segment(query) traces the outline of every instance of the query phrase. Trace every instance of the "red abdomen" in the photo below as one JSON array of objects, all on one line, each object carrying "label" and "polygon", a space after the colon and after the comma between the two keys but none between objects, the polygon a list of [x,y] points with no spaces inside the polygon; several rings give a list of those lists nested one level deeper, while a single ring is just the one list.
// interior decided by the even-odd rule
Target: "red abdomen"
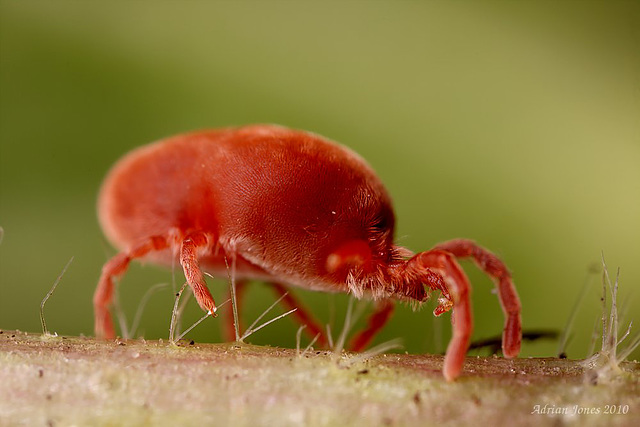
[{"label": "red abdomen", "polygon": [[[134,150],[117,163],[106,178],[99,196],[98,207],[100,223],[109,240],[122,250],[152,236],[176,233],[181,237],[191,232],[200,231],[210,234],[216,245],[209,254],[203,254],[202,263],[224,265],[221,257],[216,258],[214,250],[237,254],[239,261],[253,265],[248,270],[263,271],[274,277],[285,278],[295,283],[317,280],[322,274],[328,251],[335,249],[334,239],[361,238],[368,219],[373,215],[392,216],[388,226],[393,227],[393,217],[389,198],[383,186],[368,165],[350,150],[309,133],[272,126],[251,126],[246,128],[197,132],[171,138]],[[171,263],[172,251],[165,251],[153,256],[155,262]]]},{"label": "red abdomen", "polygon": [[217,233],[215,188],[213,184],[221,153],[224,149],[224,145],[216,143],[225,131],[213,131],[176,137],[141,147],[129,153],[114,166],[103,183],[98,200],[98,212],[100,223],[108,239],[120,250],[152,235],[164,235],[172,229],[187,230],[197,228],[203,231]]}]

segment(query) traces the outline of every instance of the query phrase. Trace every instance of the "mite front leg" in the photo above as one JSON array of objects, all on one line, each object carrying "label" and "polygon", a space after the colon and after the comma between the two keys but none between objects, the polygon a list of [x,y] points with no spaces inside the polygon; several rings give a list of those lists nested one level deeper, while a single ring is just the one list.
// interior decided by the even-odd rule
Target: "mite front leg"
[{"label": "mite front leg", "polygon": [[93,298],[94,310],[94,326],[96,337],[102,339],[111,339],[115,338],[115,332],[112,317],[109,311],[109,307],[113,298],[114,286],[113,279],[122,276],[126,271],[132,259],[143,257],[150,252],[166,249],[169,245],[167,237],[161,236],[153,236],[137,246],[126,252],[119,253],[109,260],[103,267],[100,279]]},{"label": "mite front leg", "polygon": [[[452,317],[453,335],[446,352],[443,370],[443,375],[448,382],[453,380],[461,373],[473,328],[473,323],[470,299],[471,288],[468,279],[452,254],[441,250],[434,250],[417,254],[408,261],[407,273],[424,276],[423,282],[433,289],[441,290],[444,298],[434,312],[437,316],[453,307]],[[444,280],[444,284],[434,276],[433,271],[438,272]]]},{"label": "mite front leg", "polygon": [[209,312],[214,316],[217,309],[214,301],[208,289],[201,270],[198,263],[198,249],[207,248],[209,244],[207,236],[201,232],[188,235],[182,242],[180,250],[180,262],[183,268],[185,277],[193,292],[199,305],[205,312]]},{"label": "mite front leg", "polygon": [[470,240],[464,239],[458,239],[438,244],[435,248],[446,251],[458,257],[472,257],[476,264],[484,271],[493,278],[498,290],[499,299],[505,316],[502,347],[504,356],[508,358],[516,357],[520,351],[522,335],[521,316],[521,305],[509,271],[505,265],[497,256]]}]

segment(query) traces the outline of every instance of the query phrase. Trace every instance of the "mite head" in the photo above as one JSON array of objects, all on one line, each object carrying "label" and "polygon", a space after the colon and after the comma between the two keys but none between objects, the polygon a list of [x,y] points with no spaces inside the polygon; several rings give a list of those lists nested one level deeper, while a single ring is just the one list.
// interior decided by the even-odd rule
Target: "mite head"
[{"label": "mite head", "polygon": [[321,259],[321,269],[335,282],[345,282],[348,277],[362,277],[374,274],[388,266],[394,259],[393,237],[395,222],[393,211],[390,204],[386,198],[372,197],[365,192],[364,196],[355,198],[344,205],[330,229],[327,241],[327,251]]}]

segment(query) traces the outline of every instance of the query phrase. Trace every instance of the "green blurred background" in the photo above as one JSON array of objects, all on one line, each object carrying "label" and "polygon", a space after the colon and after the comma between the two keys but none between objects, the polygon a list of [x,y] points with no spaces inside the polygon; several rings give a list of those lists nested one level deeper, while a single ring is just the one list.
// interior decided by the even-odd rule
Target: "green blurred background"
[{"label": "green blurred background", "polygon": [[[96,221],[95,204],[98,188],[109,166],[131,148],[163,137],[195,129],[258,123],[275,123],[316,132],[353,148],[373,165],[393,196],[398,220],[397,241],[417,252],[452,237],[472,238],[501,255],[514,274],[522,302],[525,329],[562,329],[591,267],[598,266],[602,250],[612,270],[621,266],[621,297],[625,320],[640,320],[640,24],[639,2],[286,2],[44,2],[2,0],[0,13],[0,224],[5,230],[0,249],[0,328],[39,331],[39,303],[72,254],[76,258],[46,308],[48,326],[59,334],[92,334],[91,299],[102,265],[114,251],[105,241]],[[442,351],[450,331],[448,315],[434,321],[430,306],[416,313],[403,305],[376,342],[401,337],[408,352]],[[463,263],[474,284],[475,340],[500,334],[503,319],[491,282],[470,263]],[[129,322],[144,292],[156,283],[171,283],[172,272],[135,263],[122,282],[120,297]],[[570,357],[585,357],[599,312],[600,278],[597,272],[580,308],[568,352]],[[169,287],[153,296],[140,325],[146,338],[166,337],[174,297]],[[340,330],[348,297],[295,291],[321,320]],[[255,343],[295,347],[296,324],[284,319],[249,338]],[[249,291],[244,319],[247,324],[274,300],[271,291],[257,283]],[[198,341],[220,341],[219,320],[208,320],[188,336]],[[555,355],[557,342],[543,341],[524,345],[523,355]],[[218,302],[224,299],[226,283],[209,283]],[[192,300],[184,323],[202,315]]]}]

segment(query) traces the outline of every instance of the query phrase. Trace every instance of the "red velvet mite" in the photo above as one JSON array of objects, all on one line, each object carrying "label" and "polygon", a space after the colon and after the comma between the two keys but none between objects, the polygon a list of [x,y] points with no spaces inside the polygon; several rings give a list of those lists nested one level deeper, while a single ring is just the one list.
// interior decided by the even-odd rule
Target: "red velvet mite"
[{"label": "red velvet mite", "polygon": [[[518,355],[521,342],[520,303],[508,269],[495,255],[469,240],[459,239],[439,244],[430,250],[415,254],[393,242],[395,220],[391,200],[383,184],[368,164],[351,150],[311,133],[270,125],[256,125],[239,128],[201,131],[172,137],[134,150],[115,164],[103,183],[98,200],[99,221],[108,239],[121,251],[104,265],[94,298],[96,336],[103,338],[115,338],[115,332],[108,308],[113,298],[113,279],[123,274],[132,259],[143,258],[169,267],[178,259],[201,309],[215,313],[216,306],[203,277],[203,270],[219,277],[228,277],[227,265],[231,265],[240,288],[244,280],[260,280],[272,284],[277,292],[283,294],[287,285],[328,292],[344,292],[377,300],[377,306],[366,328],[351,341],[351,350],[364,349],[392,314],[394,300],[424,302],[432,290],[440,290],[441,296],[434,314],[439,315],[452,308],[453,335],[446,352],[443,373],[447,380],[454,380],[461,372],[473,327],[469,281],[455,258],[470,257],[495,281],[505,320],[503,332],[503,354],[510,359]],[[323,330],[300,308],[295,315],[315,334]],[[289,305],[298,305],[290,294],[283,301]]]}]

